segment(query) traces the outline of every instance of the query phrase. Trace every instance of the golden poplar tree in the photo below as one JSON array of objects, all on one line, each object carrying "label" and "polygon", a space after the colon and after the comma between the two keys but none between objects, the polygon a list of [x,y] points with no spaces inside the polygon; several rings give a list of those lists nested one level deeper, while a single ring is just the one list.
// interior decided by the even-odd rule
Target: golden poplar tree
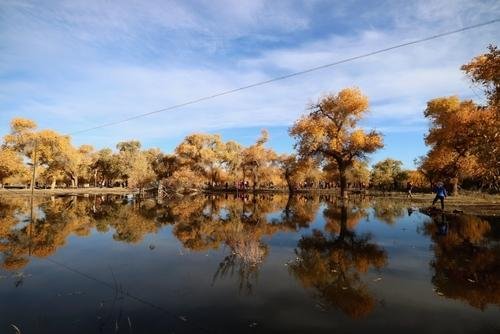
[{"label": "golden poplar tree", "polygon": [[23,163],[21,158],[18,153],[10,149],[6,148],[0,148],[0,188],[2,187],[5,179],[11,176],[23,174],[27,172],[26,168]]},{"label": "golden poplar tree", "polygon": [[474,141],[474,134],[471,132],[477,119],[478,107],[473,101],[462,101],[456,96],[437,98],[428,102],[426,110],[424,112],[425,117],[431,120],[431,126],[428,133],[425,137],[426,144],[430,146],[432,150],[428,153],[426,164],[429,169],[436,171],[436,174],[449,181],[452,185],[454,195],[458,194],[458,186],[460,182],[464,177],[478,175],[480,171],[480,166],[476,157],[473,153]]},{"label": "golden poplar tree", "polygon": [[473,152],[478,158],[483,166],[481,177],[483,186],[496,191],[500,190],[500,51],[495,45],[490,45],[487,53],[478,56],[472,59],[470,63],[464,65],[460,68],[469,76],[473,84],[480,84],[488,100],[487,104],[478,108],[475,121],[471,127],[474,136],[470,139],[474,141]]},{"label": "golden poplar tree", "polygon": [[309,107],[310,112],[296,121],[289,133],[295,138],[299,155],[303,157],[316,157],[324,163],[334,162],[339,172],[340,180],[341,196],[346,197],[347,180],[346,173],[356,160],[365,160],[367,154],[383,147],[382,135],[373,130],[367,133],[362,129],[357,127],[358,121],[368,112],[368,100],[358,88],[346,88],[336,94],[330,93]]}]

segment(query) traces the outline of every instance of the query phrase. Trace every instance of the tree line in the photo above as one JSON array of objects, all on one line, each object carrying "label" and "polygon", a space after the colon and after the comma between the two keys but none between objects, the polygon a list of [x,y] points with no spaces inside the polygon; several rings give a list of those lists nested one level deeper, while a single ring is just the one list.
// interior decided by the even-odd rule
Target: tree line
[{"label": "tree line", "polygon": [[459,186],[499,191],[500,161],[499,108],[500,52],[496,46],[490,45],[487,53],[480,55],[461,67],[474,85],[481,85],[487,100],[483,106],[469,100],[460,100],[457,96],[436,98],[428,102],[424,114],[431,124],[424,141],[431,149],[426,155],[415,160],[417,170],[403,170],[401,161],[386,158],[369,168],[368,155],[383,147],[382,134],[373,130],[366,131],[357,125],[369,110],[368,98],[357,88],[346,88],[336,93],[326,94],[307,107],[309,111],[291,126],[288,133],[295,139],[294,154],[280,154],[266,146],[269,134],[265,129],[253,144],[244,146],[235,141],[224,141],[220,135],[199,133],[188,135],[170,155],[156,148],[144,150],[137,140],[119,142],[114,150],[107,148],[96,150],[90,145],[73,146],[70,136],[62,135],[52,130],[39,130],[35,121],[16,117],[10,123],[10,133],[4,136],[0,151],[0,184],[29,184],[35,167],[37,184],[52,188],[88,186],[105,187],[118,186],[141,189],[160,185],[168,189],[216,188],[223,189],[288,189],[291,193],[302,188],[324,188],[339,187],[343,197],[349,187],[365,188],[369,186],[386,190],[400,189],[410,182],[416,188],[432,187],[436,181],[445,181],[456,194]]}]

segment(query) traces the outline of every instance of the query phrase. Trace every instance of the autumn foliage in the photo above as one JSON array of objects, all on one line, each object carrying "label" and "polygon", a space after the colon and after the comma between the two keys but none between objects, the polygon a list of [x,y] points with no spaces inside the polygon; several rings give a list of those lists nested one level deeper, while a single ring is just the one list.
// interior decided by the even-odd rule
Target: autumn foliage
[{"label": "autumn foliage", "polygon": [[334,163],[339,173],[341,194],[342,198],[346,196],[347,182],[346,173],[353,165],[356,160],[365,160],[367,154],[375,151],[383,146],[381,135],[373,130],[367,133],[363,130],[356,127],[358,122],[368,110],[368,99],[357,88],[349,88],[341,91],[337,94],[329,94],[323,97],[316,103],[310,106],[310,112],[298,120],[290,130],[290,134],[296,139],[296,147],[300,156],[315,158],[321,164]]},{"label": "autumn foliage", "polygon": [[500,133],[499,91],[500,85],[500,53],[496,46],[490,46],[488,53],[476,57],[468,64],[463,65],[462,69],[469,77],[474,85],[481,84],[485,95],[488,100],[486,105],[479,105],[470,100],[461,100],[456,96],[436,98],[428,102],[424,115],[430,120],[431,124],[429,131],[425,137],[425,141],[431,148],[428,154],[419,161],[419,168],[429,179],[431,183],[440,180],[446,181],[450,184],[454,194],[458,193],[459,184],[466,181],[478,188],[496,191],[500,190]]},{"label": "autumn foliage", "polygon": [[196,133],[187,135],[169,155],[156,148],[144,149],[138,140],[120,141],[114,150],[107,148],[96,150],[90,145],[73,146],[70,137],[49,129],[39,129],[34,121],[17,117],[11,121],[10,132],[5,136],[0,149],[0,184],[31,185],[31,169],[36,169],[36,185],[46,187],[129,187],[140,191],[159,188],[184,193],[202,190],[255,191],[261,189],[287,191],[291,193],[313,189],[338,189],[342,197],[346,197],[348,188],[365,189],[370,187],[384,191],[401,190],[410,182],[415,189],[427,189],[440,180],[446,182],[455,195],[460,186],[495,191],[500,189],[500,158],[499,67],[499,52],[496,46],[489,46],[489,52],[476,57],[461,67],[474,85],[482,85],[488,104],[480,105],[470,100],[462,100],[456,96],[434,98],[428,102],[424,114],[431,124],[424,139],[430,150],[426,155],[415,159],[418,170],[405,170],[401,161],[388,158],[369,166],[368,161],[369,155],[383,147],[382,134],[372,130],[366,131],[357,124],[369,111],[368,98],[357,88],[347,88],[325,94],[309,106],[306,113],[291,126],[289,133],[295,141],[295,152],[280,155],[268,146],[269,134],[264,128],[254,143],[246,146],[232,140],[226,141],[218,134]]},{"label": "autumn foliage", "polygon": [[434,243],[432,247],[434,258],[430,264],[433,271],[432,283],[445,297],[464,301],[474,307],[483,310],[490,304],[500,305],[500,269],[498,265],[500,258],[500,250],[497,240],[493,238],[494,233],[490,233],[493,227],[488,221],[472,216],[448,216],[444,214],[434,216],[432,221],[424,225],[424,233],[431,236]]}]

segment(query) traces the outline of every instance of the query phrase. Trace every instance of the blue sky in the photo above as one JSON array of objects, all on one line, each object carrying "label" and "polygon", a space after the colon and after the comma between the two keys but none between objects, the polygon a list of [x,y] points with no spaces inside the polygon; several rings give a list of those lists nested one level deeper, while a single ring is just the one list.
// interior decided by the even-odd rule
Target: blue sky
[{"label": "blue sky", "polygon": [[[41,128],[52,128],[62,133],[69,133],[103,123],[117,120],[266,79],[427,36],[500,17],[500,3],[496,1],[449,0],[423,1],[208,1],[42,1],[0,0],[0,134],[7,134],[10,118],[27,117],[35,120]],[[192,132],[221,133],[225,139],[234,139],[248,145],[259,136],[260,128],[268,128],[271,136],[269,144],[279,152],[291,152],[293,143],[286,131],[297,117],[306,112],[306,105],[323,94],[351,86],[360,87],[370,99],[370,113],[360,125],[382,131],[386,147],[372,156],[372,163],[387,157],[398,158],[409,168],[414,158],[427,152],[423,140],[428,125],[422,114],[427,101],[435,97],[453,95],[482,102],[484,98],[478,88],[471,85],[458,67],[485,50],[488,43],[498,44],[500,25],[497,24],[344,64],[325,70],[255,88],[195,105],[74,136],[74,144],[90,143],[97,148],[112,147],[120,140],[139,139],[145,147],[158,147],[170,152],[184,136]]]}]

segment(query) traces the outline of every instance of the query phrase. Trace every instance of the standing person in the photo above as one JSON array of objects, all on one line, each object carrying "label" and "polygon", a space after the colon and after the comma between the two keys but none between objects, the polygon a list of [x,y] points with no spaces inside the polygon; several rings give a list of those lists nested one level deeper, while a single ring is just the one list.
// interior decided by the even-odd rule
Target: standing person
[{"label": "standing person", "polygon": [[411,181],[410,180],[407,184],[407,189],[406,187],[407,193],[407,198],[412,198],[412,191],[413,185]]},{"label": "standing person", "polygon": [[447,197],[447,192],[442,182],[438,182],[436,187],[435,190],[436,195],[433,201],[432,205],[434,206],[437,200],[439,199],[441,203],[441,209],[444,210],[444,198]]}]

